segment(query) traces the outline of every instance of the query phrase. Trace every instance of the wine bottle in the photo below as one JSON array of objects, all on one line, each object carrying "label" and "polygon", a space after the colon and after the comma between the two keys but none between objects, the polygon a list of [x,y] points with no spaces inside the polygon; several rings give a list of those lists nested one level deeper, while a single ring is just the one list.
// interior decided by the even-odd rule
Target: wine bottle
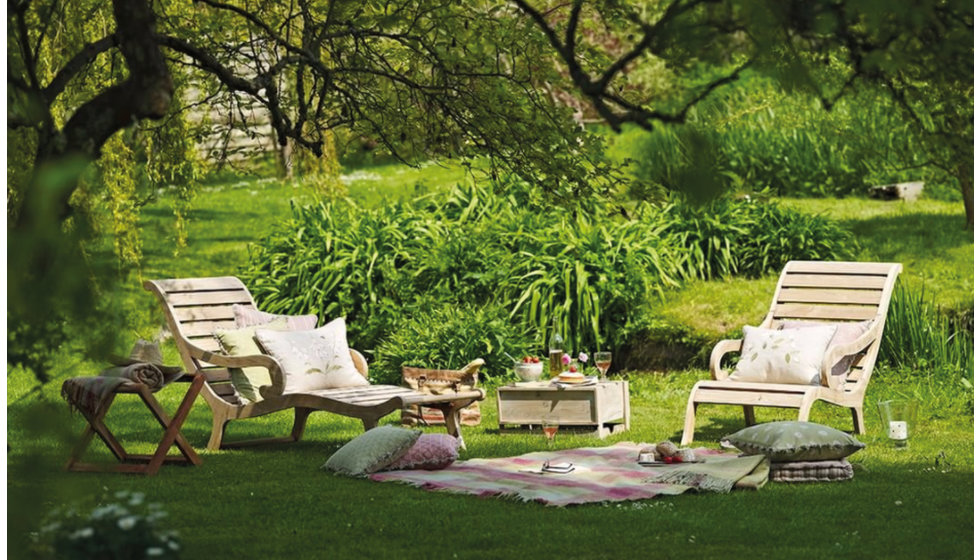
[{"label": "wine bottle", "polygon": [[559,375],[563,370],[563,365],[561,359],[564,352],[564,341],[558,330],[558,322],[556,318],[553,323],[553,331],[549,343],[549,372],[552,377]]}]

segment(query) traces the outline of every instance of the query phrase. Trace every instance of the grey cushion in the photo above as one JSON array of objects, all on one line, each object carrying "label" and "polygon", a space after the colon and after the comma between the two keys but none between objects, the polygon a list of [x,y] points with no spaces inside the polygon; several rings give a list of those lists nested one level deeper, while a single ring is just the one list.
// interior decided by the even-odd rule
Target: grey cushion
[{"label": "grey cushion", "polygon": [[746,454],[753,455],[766,455],[773,462],[804,461],[816,461],[842,459],[866,446],[850,435],[835,429],[817,423],[793,421],[783,421],[760,424],[743,429],[722,439],[722,445],[736,448]]},{"label": "grey cushion", "polygon": [[422,432],[418,430],[412,430],[390,426],[380,426],[372,429],[352,440],[335,452],[321,468],[352,476],[364,476],[385,468],[402,457],[418,440]]}]

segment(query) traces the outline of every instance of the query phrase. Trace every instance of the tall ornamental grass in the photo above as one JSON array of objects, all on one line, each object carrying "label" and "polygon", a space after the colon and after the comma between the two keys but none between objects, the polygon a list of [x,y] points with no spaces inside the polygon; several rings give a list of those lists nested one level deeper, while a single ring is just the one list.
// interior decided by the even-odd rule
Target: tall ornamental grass
[{"label": "tall ornamental grass", "polygon": [[913,371],[946,377],[961,378],[970,383],[973,377],[974,345],[972,328],[961,317],[951,316],[926,297],[924,289],[914,290],[900,281],[891,300],[881,348],[882,358],[891,365]]}]

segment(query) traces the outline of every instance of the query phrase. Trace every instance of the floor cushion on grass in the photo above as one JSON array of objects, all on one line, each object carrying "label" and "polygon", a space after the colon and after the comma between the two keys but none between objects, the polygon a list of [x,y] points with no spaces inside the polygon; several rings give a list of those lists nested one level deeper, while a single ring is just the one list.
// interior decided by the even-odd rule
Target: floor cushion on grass
[{"label": "floor cushion on grass", "polygon": [[799,461],[779,463],[771,463],[770,478],[773,482],[786,482],[790,483],[805,482],[824,482],[849,480],[853,478],[854,474],[852,465],[845,459],[818,461]]},{"label": "floor cushion on grass", "polygon": [[383,469],[403,456],[420,437],[422,431],[389,426],[380,426],[367,431],[349,442],[335,452],[321,468],[350,476],[363,476]]},{"label": "floor cushion on grass", "polygon": [[460,443],[457,437],[447,434],[433,433],[435,434],[422,434],[419,438],[404,455],[388,466],[385,470],[437,470],[445,468],[452,464],[458,457],[458,451]]},{"label": "floor cushion on grass", "polygon": [[[643,467],[637,461],[639,450],[649,445],[623,442],[609,447],[585,448],[528,453],[522,456],[458,461],[444,469],[435,471],[409,470],[379,472],[369,476],[371,480],[407,483],[428,490],[475,495],[483,497],[507,497],[525,501],[534,501],[554,506],[589,503],[645,499],[661,495],[677,495],[695,488],[695,486],[650,482],[651,477],[670,467]],[[574,470],[566,474],[538,474],[545,460],[573,463]],[[705,449],[697,449],[698,456],[710,461],[724,461],[738,458],[735,454]]]},{"label": "floor cushion on grass", "polygon": [[850,435],[835,429],[817,423],[793,421],[783,421],[759,424],[745,428],[721,439],[722,446],[735,448],[746,454],[768,456],[772,462],[813,461],[843,459],[866,446]]}]

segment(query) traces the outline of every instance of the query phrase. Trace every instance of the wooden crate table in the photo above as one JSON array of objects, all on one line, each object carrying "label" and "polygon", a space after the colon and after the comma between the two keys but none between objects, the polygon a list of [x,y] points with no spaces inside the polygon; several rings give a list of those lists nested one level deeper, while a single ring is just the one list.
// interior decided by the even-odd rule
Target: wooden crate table
[{"label": "wooden crate table", "polygon": [[598,438],[604,438],[610,434],[628,430],[630,411],[628,382],[620,380],[613,381],[607,380],[588,386],[559,388],[546,381],[517,383],[497,388],[498,417],[501,431],[505,431],[509,425],[539,426],[545,417],[557,415],[559,419],[559,426],[592,430]]}]

